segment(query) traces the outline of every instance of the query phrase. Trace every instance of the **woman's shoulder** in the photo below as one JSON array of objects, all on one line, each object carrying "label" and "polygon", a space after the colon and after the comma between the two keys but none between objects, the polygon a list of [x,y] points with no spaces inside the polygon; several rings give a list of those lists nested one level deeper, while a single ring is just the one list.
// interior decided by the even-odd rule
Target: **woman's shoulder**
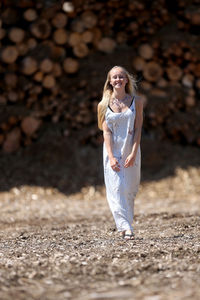
[{"label": "woman's shoulder", "polygon": [[103,106],[102,99],[98,102],[97,107],[100,108]]}]

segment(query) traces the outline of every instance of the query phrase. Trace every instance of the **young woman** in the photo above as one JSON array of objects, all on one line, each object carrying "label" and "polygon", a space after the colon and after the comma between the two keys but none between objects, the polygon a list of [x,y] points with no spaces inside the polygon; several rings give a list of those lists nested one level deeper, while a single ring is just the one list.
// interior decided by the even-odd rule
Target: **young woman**
[{"label": "young woman", "polygon": [[134,206],[134,202],[140,181],[140,173],[141,161],[140,146],[141,132],[143,120],[143,105],[141,99],[135,96],[135,92],[136,84],[132,76],[123,68],[119,66],[114,66],[108,73],[103,92],[103,97],[101,101],[98,105],[98,126],[103,131],[104,143],[103,150],[104,172],[104,177],[106,189],[106,196],[118,230],[121,236],[127,239],[134,239],[133,226]]}]

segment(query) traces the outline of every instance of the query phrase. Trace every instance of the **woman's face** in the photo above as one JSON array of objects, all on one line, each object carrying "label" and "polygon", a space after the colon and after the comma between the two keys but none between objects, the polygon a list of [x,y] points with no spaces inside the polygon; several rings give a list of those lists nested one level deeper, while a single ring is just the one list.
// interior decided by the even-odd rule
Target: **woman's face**
[{"label": "woman's face", "polygon": [[118,68],[114,68],[114,69],[110,71],[110,84],[114,87],[112,88],[119,89],[125,88],[126,83],[128,82],[127,77],[124,71],[122,70],[124,69]]}]

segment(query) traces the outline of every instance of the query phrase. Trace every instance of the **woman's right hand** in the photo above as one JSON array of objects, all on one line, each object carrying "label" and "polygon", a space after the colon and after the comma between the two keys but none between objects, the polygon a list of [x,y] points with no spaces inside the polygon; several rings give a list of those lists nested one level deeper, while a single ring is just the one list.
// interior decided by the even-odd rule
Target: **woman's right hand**
[{"label": "woman's right hand", "polygon": [[114,171],[119,172],[120,170],[120,165],[118,161],[115,157],[111,157],[113,158],[110,158],[110,165],[111,167]]}]

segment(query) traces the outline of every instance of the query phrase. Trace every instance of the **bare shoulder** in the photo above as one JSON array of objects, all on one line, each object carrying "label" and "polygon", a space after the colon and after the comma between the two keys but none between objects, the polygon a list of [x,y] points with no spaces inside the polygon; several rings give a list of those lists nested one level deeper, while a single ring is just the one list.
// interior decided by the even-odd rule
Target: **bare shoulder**
[{"label": "bare shoulder", "polygon": [[98,102],[97,107],[101,107],[102,105],[102,99]]},{"label": "bare shoulder", "polygon": [[103,132],[109,132],[110,134],[111,131],[108,126],[105,120],[104,120],[102,124],[102,128]]},{"label": "bare shoulder", "polygon": [[97,109],[99,113],[101,111],[103,107],[102,103],[102,99],[97,105]]}]

